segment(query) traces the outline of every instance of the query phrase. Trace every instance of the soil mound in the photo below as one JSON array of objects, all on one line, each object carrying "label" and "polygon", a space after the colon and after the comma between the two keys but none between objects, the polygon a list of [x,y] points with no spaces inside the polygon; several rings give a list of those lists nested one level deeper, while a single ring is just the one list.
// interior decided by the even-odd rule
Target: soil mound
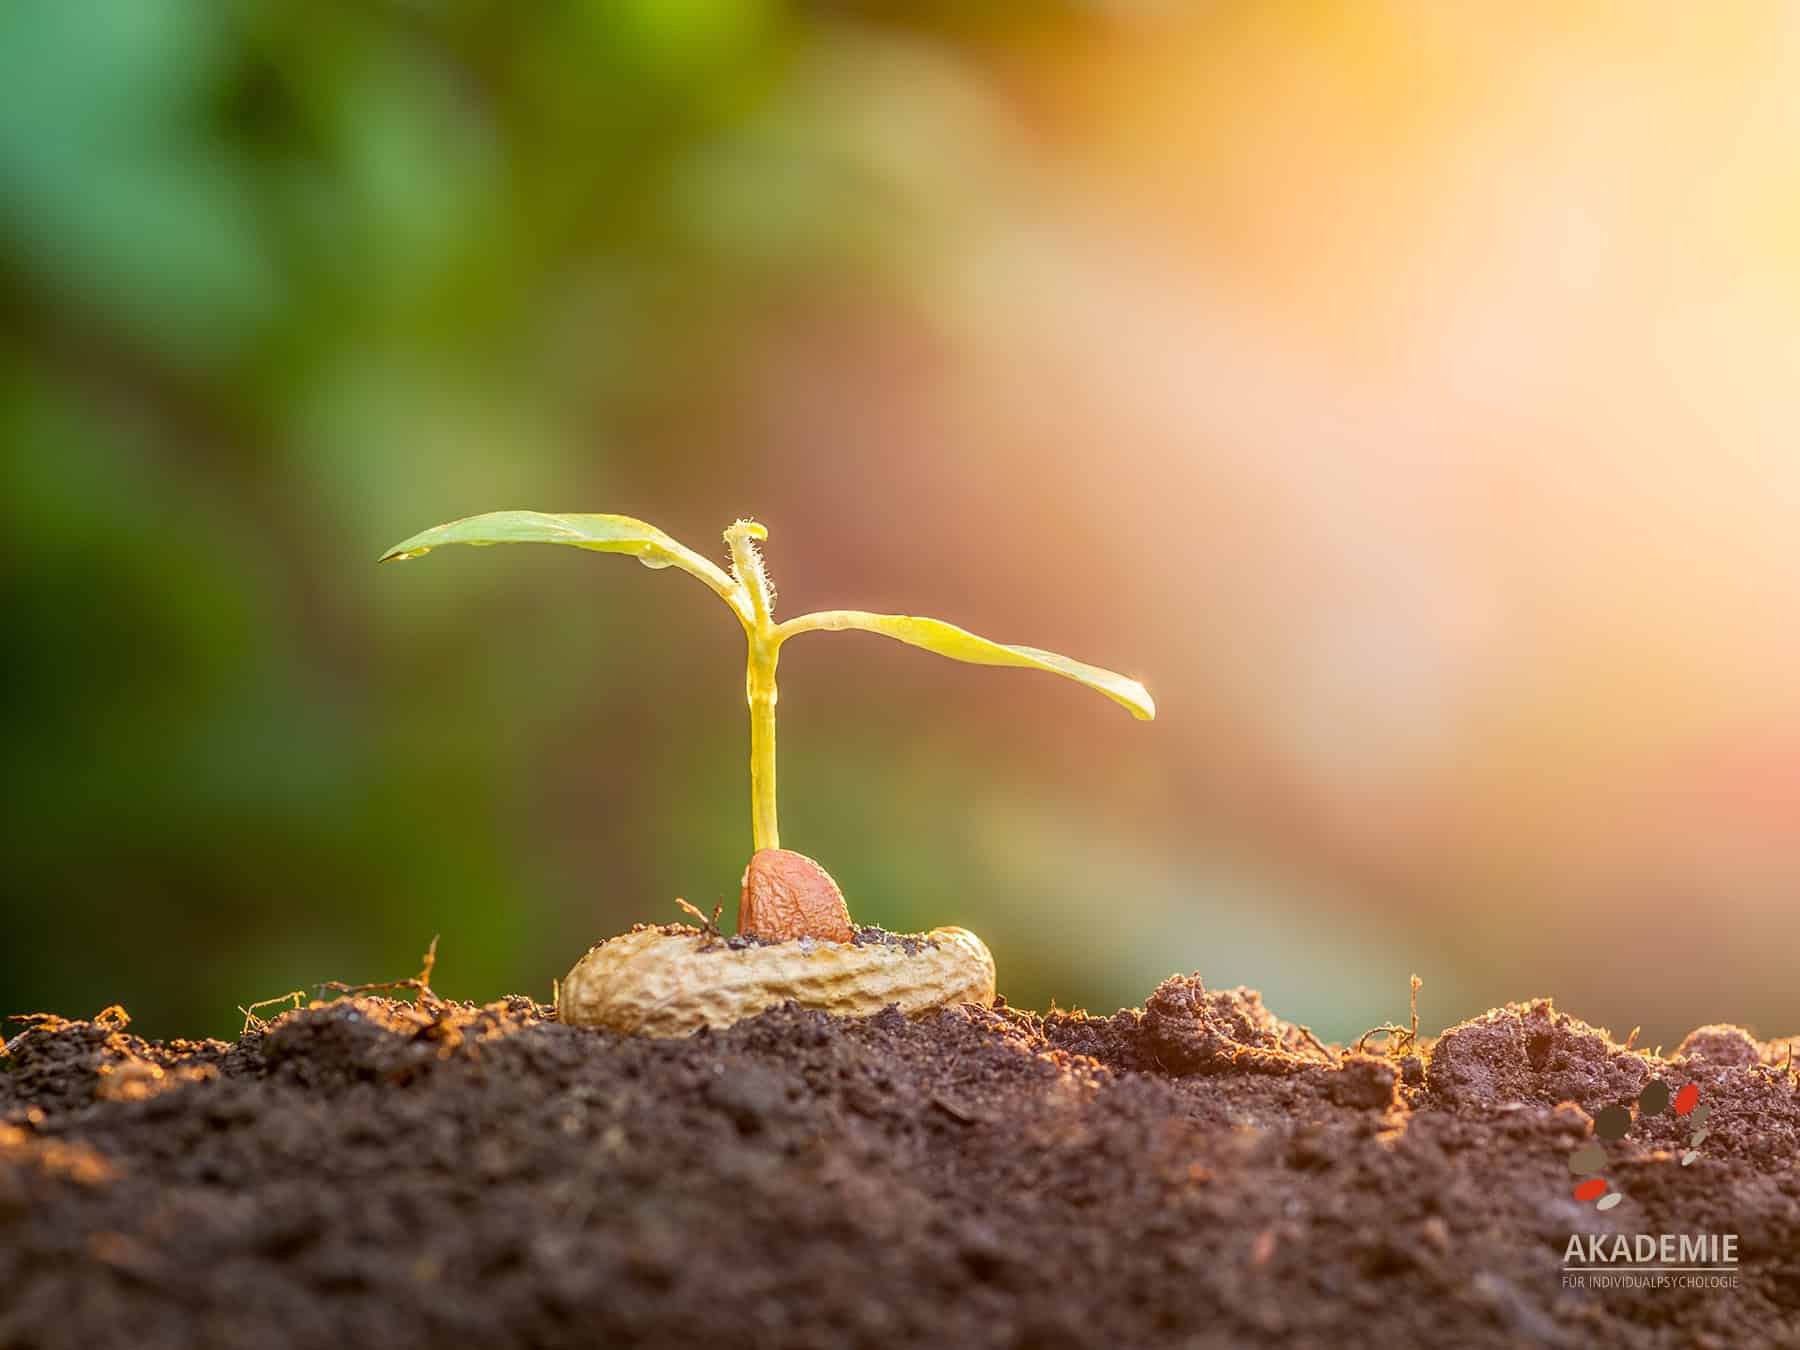
[{"label": "soil mound", "polygon": [[[1667,1062],[1625,1047],[1541,1001],[1494,1010],[1405,1055],[1347,1054],[1276,1018],[1252,990],[1208,991],[1193,977],[1172,977],[1137,1009],[1106,1017],[960,1008],[914,1023],[893,1013],[851,1022],[787,1006],[722,1032],[658,1042],[563,1026],[526,998],[485,1005],[350,998],[286,1013],[234,1042],[144,1042],[121,1015],[12,1024],[0,1089],[0,1347],[484,1346],[965,1346],[1033,1350],[1086,1346],[1767,1346],[1800,1344],[1800,1097],[1781,1053],[1733,1028],[1702,1028]],[[1568,1288],[1562,1269],[1570,1234],[1737,1233],[1734,1287]],[[1571,1154],[1594,1143],[1593,1114],[1636,1099],[1654,1077],[1708,1105],[1707,1137],[1684,1166],[1690,1129],[1672,1105],[1604,1144],[1602,1176],[1625,1200],[1607,1213],[1572,1197]]]}]

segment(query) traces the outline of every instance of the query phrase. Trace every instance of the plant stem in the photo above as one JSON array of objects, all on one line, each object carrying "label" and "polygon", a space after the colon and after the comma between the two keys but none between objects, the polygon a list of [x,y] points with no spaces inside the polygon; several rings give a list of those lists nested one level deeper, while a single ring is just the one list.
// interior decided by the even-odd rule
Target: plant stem
[{"label": "plant stem", "polygon": [[751,717],[751,775],[754,847],[758,850],[779,848],[776,779],[776,708],[778,697],[775,676],[778,646],[752,638],[749,645],[747,692]]},{"label": "plant stem", "polygon": [[745,619],[748,650],[746,688],[751,718],[751,773],[753,836],[756,850],[778,848],[775,717],[778,699],[776,668],[781,637],[771,617],[772,599],[765,567],[754,541],[766,538],[766,530],[753,522],[740,520],[724,533],[733,557],[732,572],[748,598],[749,615]]}]

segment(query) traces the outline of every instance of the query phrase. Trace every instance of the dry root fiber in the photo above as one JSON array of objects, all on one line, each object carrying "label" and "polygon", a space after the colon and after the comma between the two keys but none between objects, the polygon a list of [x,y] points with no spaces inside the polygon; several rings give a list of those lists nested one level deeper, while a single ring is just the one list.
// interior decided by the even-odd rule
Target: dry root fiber
[{"label": "dry root fiber", "polygon": [[683,1036],[705,1026],[723,1028],[788,1001],[843,1016],[871,1016],[892,1004],[909,1017],[961,1003],[993,1004],[996,974],[991,953],[977,936],[959,927],[939,928],[900,942],[840,943],[805,940],[768,945],[735,946],[683,927],[642,927],[593,947],[575,966],[561,985],[560,1018],[566,1023],[658,1037]]}]

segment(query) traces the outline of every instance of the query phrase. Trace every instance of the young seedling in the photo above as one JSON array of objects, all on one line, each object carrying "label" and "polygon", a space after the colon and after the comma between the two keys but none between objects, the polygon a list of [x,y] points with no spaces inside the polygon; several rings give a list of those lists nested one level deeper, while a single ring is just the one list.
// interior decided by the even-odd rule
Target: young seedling
[{"label": "young seedling", "polygon": [[[731,565],[725,570],[646,522],[619,515],[504,511],[473,516],[423,531],[386,552],[381,562],[414,559],[441,545],[539,542],[628,555],[651,569],[679,568],[712,589],[741,623],[747,639],[746,693],[750,711],[753,856],[742,877],[738,932],[777,942],[802,937],[847,945],[855,935],[840,889],[823,868],[807,856],[781,847],[777,819],[776,766],[777,661],[783,644],[810,632],[853,630],[871,632],[963,662],[1044,671],[1071,679],[1112,699],[1141,720],[1154,718],[1154,703],[1141,682],[1041,649],[993,642],[942,620],[850,610],[819,611],[777,622],[773,616],[774,590],[758,545],[768,537],[763,525],[740,519],[724,532]],[[992,958],[986,960],[988,998],[992,996]],[[979,940],[959,930],[935,930],[965,936],[979,948]]]}]

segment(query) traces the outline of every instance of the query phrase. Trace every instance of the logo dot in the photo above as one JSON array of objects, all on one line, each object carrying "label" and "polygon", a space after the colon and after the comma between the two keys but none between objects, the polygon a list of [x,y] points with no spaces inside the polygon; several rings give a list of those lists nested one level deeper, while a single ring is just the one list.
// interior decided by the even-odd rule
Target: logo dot
[{"label": "logo dot", "polygon": [[1602,1109],[1594,1118],[1594,1133],[1603,1140],[1617,1140],[1623,1138],[1631,1123],[1632,1118],[1628,1109],[1624,1106],[1615,1104]]},{"label": "logo dot", "polygon": [[[1595,1202],[1596,1211],[1609,1211],[1620,1205],[1626,1197],[1598,1174],[1608,1161],[1606,1149],[1601,1141],[1618,1141],[1625,1137],[1634,1123],[1633,1106],[1622,1102],[1606,1106],[1592,1115],[1592,1137],[1566,1157],[1567,1171],[1577,1180],[1571,1192],[1578,1202]],[[1648,1080],[1636,1099],[1636,1119],[1658,1115],[1672,1106],[1676,1115],[1685,1118],[1690,1129],[1687,1146],[1678,1159],[1681,1167],[1688,1168],[1700,1158],[1699,1146],[1711,1135],[1705,1125],[1711,1114],[1711,1105],[1699,1105],[1700,1086],[1690,1081],[1671,1096],[1670,1084],[1660,1078]]]},{"label": "logo dot", "polygon": [[1606,1159],[1604,1147],[1598,1142],[1591,1141],[1572,1152],[1568,1161],[1568,1168],[1571,1173],[1577,1176],[1597,1172],[1604,1166]]}]

